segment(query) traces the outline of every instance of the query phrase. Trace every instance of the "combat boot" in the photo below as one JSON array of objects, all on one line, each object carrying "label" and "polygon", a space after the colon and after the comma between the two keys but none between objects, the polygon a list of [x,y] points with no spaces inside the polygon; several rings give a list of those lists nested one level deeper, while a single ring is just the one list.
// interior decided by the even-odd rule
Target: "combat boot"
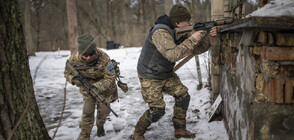
[{"label": "combat boot", "polygon": [[177,129],[179,130],[175,130],[174,133],[175,137],[178,138],[195,138],[195,134],[190,132],[187,130],[183,130]]},{"label": "combat boot", "polygon": [[102,126],[97,126],[97,135],[98,137],[105,136],[105,134],[104,127]]},{"label": "combat boot", "polygon": [[81,132],[79,136],[79,140],[89,140],[90,138],[90,134],[88,133]]},{"label": "combat boot", "polygon": [[145,140],[145,139],[144,135],[140,135],[138,132],[134,131],[134,136],[133,134],[134,140]]}]

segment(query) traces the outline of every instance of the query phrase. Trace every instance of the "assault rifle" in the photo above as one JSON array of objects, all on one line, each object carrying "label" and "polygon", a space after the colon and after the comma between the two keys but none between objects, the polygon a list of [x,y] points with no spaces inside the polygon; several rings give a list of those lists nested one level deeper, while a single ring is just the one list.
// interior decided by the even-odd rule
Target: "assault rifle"
[{"label": "assault rifle", "polygon": [[[199,22],[195,24],[193,25],[195,26],[188,26],[177,28],[175,28],[176,35],[176,39],[179,41],[182,41],[188,38],[190,33],[192,32],[192,30],[198,31],[201,30],[206,30],[208,34],[213,26],[219,26],[227,24],[231,24],[234,20],[233,18],[228,20],[226,19],[214,21],[204,22]],[[178,69],[191,59],[196,54],[192,53],[186,57],[174,67],[174,71],[178,70]]]},{"label": "assault rifle", "polygon": [[68,63],[70,62],[67,62],[66,65],[69,69],[71,74],[73,74],[74,77],[78,77],[76,78],[89,90],[90,94],[90,96],[94,97],[96,100],[102,103],[117,117],[119,116],[109,107],[111,106],[108,106],[106,100],[105,102],[105,98],[101,95],[99,93],[96,87],[93,86],[86,81],[83,77],[73,66]]},{"label": "assault rifle", "polygon": [[217,26],[219,26],[232,23],[234,21],[233,18],[231,19],[226,20],[228,19],[226,19],[214,21],[203,22],[199,22],[195,24],[192,26],[184,26],[186,27],[175,28],[176,34],[176,39],[179,40],[183,40],[187,38],[188,38],[188,34],[191,33],[192,30],[198,31],[200,30],[204,30],[208,32],[206,33],[209,33],[212,27]]}]

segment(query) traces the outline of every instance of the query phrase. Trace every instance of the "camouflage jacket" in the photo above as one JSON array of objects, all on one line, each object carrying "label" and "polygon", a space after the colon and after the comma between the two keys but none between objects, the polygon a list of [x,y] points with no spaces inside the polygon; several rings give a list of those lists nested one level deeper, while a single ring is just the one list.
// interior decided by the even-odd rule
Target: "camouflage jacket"
[{"label": "camouflage jacket", "polygon": [[168,60],[171,62],[175,62],[179,60],[193,52],[193,53],[200,54],[208,50],[210,46],[209,43],[208,35],[207,35],[199,42],[191,36],[182,42],[181,44],[177,45],[173,42],[175,42],[172,36],[167,30],[163,29],[159,29],[155,31],[152,36],[152,42],[156,47],[159,52]]},{"label": "camouflage jacket", "polygon": [[[105,98],[110,97],[106,100],[109,101],[114,101],[113,97],[117,95],[117,88],[115,82],[115,71],[110,59],[108,55],[101,50],[97,48],[98,57],[97,58],[97,63],[92,66],[88,66],[81,61],[81,57],[82,56],[77,53],[72,54],[68,60],[71,65],[77,70],[78,70],[81,75],[92,85],[96,87],[102,96],[103,95]],[[79,87],[80,88],[80,92],[84,95],[89,96],[89,93],[85,86],[81,85],[77,80],[74,80],[74,78],[69,71],[67,67],[65,67],[65,71],[64,72],[66,80],[70,83]]]}]

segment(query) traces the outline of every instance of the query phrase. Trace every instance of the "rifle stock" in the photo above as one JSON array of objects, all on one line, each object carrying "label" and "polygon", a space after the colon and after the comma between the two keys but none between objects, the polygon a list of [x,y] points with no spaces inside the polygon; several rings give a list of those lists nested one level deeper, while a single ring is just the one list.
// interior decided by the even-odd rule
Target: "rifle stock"
[{"label": "rifle stock", "polygon": [[187,56],[180,62],[174,67],[174,73],[176,71],[186,63],[194,56],[196,55],[193,53],[192,53]]},{"label": "rifle stock", "polygon": [[90,96],[94,97],[96,100],[102,103],[117,117],[119,116],[110,108],[105,100],[105,98],[101,95],[99,94],[98,90],[86,81],[83,77],[74,67],[69,64],[69,62],[66,62],[66,65],[69,69],[71,74],[75,77],[77,77],[80,82],[89,90],[90,94]]}]

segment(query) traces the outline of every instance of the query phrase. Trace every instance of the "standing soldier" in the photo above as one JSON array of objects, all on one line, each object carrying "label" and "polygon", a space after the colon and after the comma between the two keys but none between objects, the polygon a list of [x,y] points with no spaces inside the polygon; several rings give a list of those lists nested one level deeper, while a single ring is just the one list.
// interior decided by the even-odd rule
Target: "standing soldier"
[{"label": "standing soldier", "polygon": [[[206,37],[201,41],[207,31],[198,31],[194,33],[189,37],[182,41],[175,40],[175,27],[192,26],[190,13],[188,11],[183,5],[175,5],[171,8],[169,16],[165,15],[158,18],[146,38],[139,58],[137,67],[138,75],[141,85],[141,93],[145,102],[148,103],[149,108],[140,118],[135,127],[134,134],[134,140],[145,140],[144,134],[151,123],[158,121],[165,113],[165,104],[162,92],[164,92],[174,97],[175,99],[173,122],[174,128],[174,134],[176,138],[194,138],[195,134],[186,130],[186,114],[189,104],[190,98],[187,87],[183,85],[179,78],[173,70],[176,61],[178,61],[192,52],[199,54],[208,50],[209,46],[207,41],[209,37]],[[209,34],[212,36],[216,36],[216,29],[214,26]]]},{"label": "standing soldier", "polygon": [[[106,99],[108,106],[117,99],[117,88],[115,82],[115,71],[110,59],[108,55],[101,50],[97,48],[93,37],[88,34],[84,34],[78,38],[78,52],[71,55],[67,62],[75,68],[83,77],[89,83],[98,90],[101,95]],[[96,104],[97,106],[97,113],[96,117],[97,133],[98,137],[106,135],[103,126],[105,122],[107,117],[110,113],[110,111],[105,105],[98,101],[92,96],[88,90],[77,78],[72,75],[66,66],[64,74],[68,82],[79,87],[80,91],[83,95],[83,107],[82,120],[80,124],[81,131],[79,137],[81,140],[90,139],[91,132],[94,122],[94,115]]]}]

